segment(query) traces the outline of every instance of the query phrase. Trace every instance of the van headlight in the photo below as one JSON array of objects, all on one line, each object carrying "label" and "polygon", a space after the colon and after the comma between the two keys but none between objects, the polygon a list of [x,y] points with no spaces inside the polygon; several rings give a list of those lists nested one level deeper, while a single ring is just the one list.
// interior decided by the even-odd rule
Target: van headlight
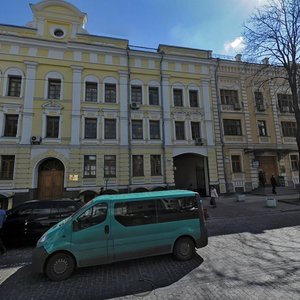
[{"label": "van headlight", "polygon": [[38,242],[41,243],[45,242],[45,241],[47,238],[47,234],[44,234],[39,240]]}]

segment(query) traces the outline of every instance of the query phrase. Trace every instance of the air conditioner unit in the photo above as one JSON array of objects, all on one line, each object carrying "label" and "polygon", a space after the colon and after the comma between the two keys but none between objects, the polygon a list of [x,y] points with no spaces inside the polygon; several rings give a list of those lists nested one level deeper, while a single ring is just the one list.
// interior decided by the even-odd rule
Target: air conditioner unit
[{"label": "air conditioner unit", "polygon": [[284,106],[280,108],[280,111],[284,113],[290,112],[289,111],[289,107],[288,106]]},{"label": "air conditioner unit", "polygon": [[205,141],[203,138],[196,138],[195,141],[195,145],[201,146],[204,145]]},{"label": "air conditioner unit", "polygon": [[32,136],[31,139],[31,144],[40,144],[42,140],[43,139],[39,136]]},{"label": "air conditioner unit", "polygon": [[131,109],[139,109],[140,108],[140,104],[136,102],[132,102],[131,105]]},{"label": "air conditioner unit", "polygon": [[258,105],[257,108],[258,111],[265,111],[265,106],[263,105]]},{"label": "air conditioner unit", "polygon": [[234,105],[234,110],[241,110],[241,106],[240,103],[234,103],[233,107]]}]

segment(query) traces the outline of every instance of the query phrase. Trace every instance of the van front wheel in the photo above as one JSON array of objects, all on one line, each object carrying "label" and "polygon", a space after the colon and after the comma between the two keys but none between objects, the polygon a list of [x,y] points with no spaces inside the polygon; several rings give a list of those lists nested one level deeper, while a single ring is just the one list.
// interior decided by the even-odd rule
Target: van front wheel
[{"label": "van front wheel", "polygon": [[51,256],[47,262],[45,272],[48,278],[53,281],[59,281],[64,280],[70,277],[72,274],[75,268],[75,262],[73,258],[70,254],[66,253],[57,253],[52,256]]},{"label": "van front wheel", "polygon": [[175,258],[182,261],[191,259],[195,254],[195,246],[194,242],[191,238],[185,237],[181,237],[183,238],[179,238],[176,242],[173,250],[173,254]]}]

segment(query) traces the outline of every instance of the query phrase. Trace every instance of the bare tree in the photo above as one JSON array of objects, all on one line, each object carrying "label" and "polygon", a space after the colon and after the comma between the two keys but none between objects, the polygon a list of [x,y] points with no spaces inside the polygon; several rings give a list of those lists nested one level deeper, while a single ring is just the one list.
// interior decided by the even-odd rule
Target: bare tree
[{"label": "bare tree", "polygon": [[[270,80],[279,80],[284,81],[289,88],[292,96],[293,107],[295,115],[297,128],[296,139],[300,158],[300,110],[299,106],[300,94],[299,66],[300,50],[300,0],[269,0],[268,4],[256,10],[250,18],[244,28],[244,36],[246,44],[245,54],[253,58],[263,58],[268,57],[270,64],[263,67],[264,71],[269,70],[268,75]],[[299,170],[299,179],[300,177],[300,168]]]}]

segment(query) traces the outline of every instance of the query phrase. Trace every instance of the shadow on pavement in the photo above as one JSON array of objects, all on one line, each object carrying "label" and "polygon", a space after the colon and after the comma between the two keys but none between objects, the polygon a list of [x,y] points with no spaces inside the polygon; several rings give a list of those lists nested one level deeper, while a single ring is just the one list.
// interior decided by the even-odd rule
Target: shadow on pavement
[{"label": "shadow on pavement", "polygon": [[237,216],[229,218],[221,218],[209,219],[206,223],[208,230],[208,236],[214,236],[247,232],[255,234],[259,234],[264,232],[268,230],[277,229],[285,227],[291,227],[300,225],[300,211],[292,211],[283,213],[279,212],[272,214],[265,215]]},{"label": "shadow on pavement", "polygon": [[164,255],[147,258],[115,263],[110,265],[106,265],[88,268],[77,269],[70,279],[60,282],[51,282],[43,275],[33,273],[30,265],[21,268],[8,278],[0,287],[0,294],[6,295],[5,299],[71,299],[104,299],[134,295],[141,297],[152,293],[153,290],[170,285],[183,277],[202,264],[203,260],[198,254],[191,260],[182,262],[174,260],[171,255]]}]

